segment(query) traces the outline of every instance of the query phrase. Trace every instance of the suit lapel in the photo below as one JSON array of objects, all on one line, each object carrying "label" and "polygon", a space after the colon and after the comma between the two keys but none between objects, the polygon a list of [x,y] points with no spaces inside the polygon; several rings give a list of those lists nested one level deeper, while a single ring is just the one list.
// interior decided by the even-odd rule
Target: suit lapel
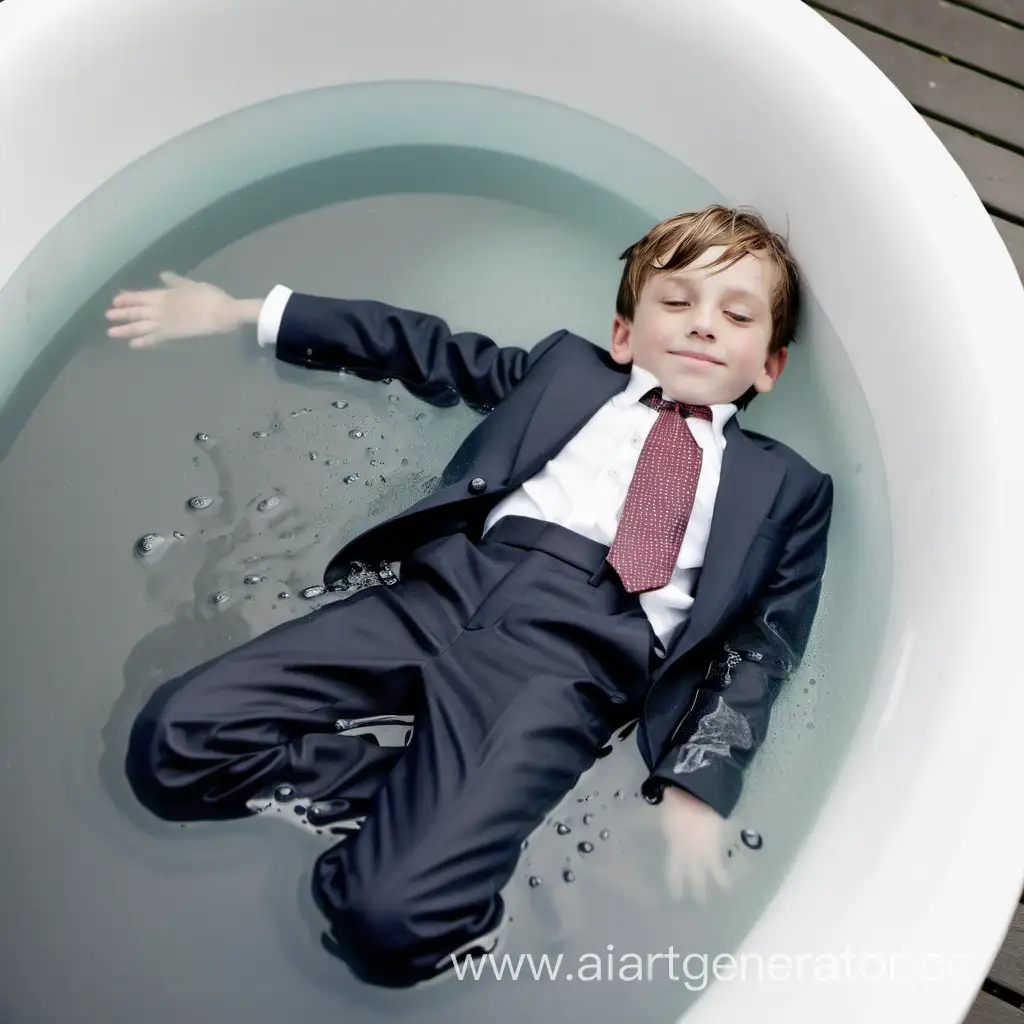
[{"label": "suit lapel", "polygon": [[566,365],[549,379],[535,403],[533,412],[514,458],[510,487],[517,486],[534,475],[573,438],[605,402],[629,384],[631,367],[595,361],[582,366],[578,364]]},{"label": "suit lapel", "polygon": [[694,647],[712,631],[724,613],[741,576],[746,558],[763,521],[768,515],[785,474],[785,465],[781,459],[761,447],[742,432],[735,415],[725,427],[726,447],[708,542],[692,608],[686,623],[672,643],[659,674],[663,674],[673,660]]}]

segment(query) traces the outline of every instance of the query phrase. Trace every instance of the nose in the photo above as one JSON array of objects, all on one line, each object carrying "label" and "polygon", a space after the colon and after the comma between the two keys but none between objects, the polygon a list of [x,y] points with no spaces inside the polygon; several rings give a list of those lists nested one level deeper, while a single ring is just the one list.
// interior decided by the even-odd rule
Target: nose
[{"label": "nose", "polygon": [[711,341],[715,340],[715,336],[713,328],[713,318],[710,310],[703,307],[699,307],[694,310],[694,314],[688,334],[692,337],[697,337],[707,341]]}]

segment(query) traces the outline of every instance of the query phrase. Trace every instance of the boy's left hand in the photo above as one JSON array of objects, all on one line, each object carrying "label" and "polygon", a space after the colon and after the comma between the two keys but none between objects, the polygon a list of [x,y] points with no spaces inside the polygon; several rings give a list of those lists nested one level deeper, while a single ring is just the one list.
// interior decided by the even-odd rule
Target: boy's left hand
[{"label": "boy's left hand", "polygon": [[725,819],[712,808],[688,792],[670,784],[665,789],[661,806],[663,830],[667,844],[666,879],[670,893],[676,899],[682,898],[689,886],[699,903],[705,903],[709,876],[727,889],[731,882],[723,861]]}]

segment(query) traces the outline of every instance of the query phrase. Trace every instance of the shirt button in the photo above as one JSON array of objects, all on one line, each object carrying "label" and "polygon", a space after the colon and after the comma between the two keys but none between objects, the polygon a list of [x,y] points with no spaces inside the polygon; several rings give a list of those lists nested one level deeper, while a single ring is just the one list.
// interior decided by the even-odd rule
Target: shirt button
[{"label": "shirt button", "polygon": [[634,436],[632,439],[632,443],[634,447],[642,445],[642,438],[638,436]]},{"label": "shirt button", "polygon": [[487,484],[484,478],[477,477],[472,479],[469,485],[470,491],[474,493],[480,493],[486,489]]},{"label": "shirt button", "polygon": [[311,348],[307,348],[306,353],[307,356],[311,356],[313,355],[313,351]]},{"label": "shirt button", "polygon": [[613,479],[618,477],[618,472],[614,469],[609,469],[607,473],[608,476]]}]

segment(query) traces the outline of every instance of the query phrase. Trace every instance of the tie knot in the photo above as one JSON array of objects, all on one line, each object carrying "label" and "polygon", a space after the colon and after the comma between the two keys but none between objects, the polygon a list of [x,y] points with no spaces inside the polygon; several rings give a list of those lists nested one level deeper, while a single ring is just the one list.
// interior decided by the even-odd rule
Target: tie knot
[{"label": "tie knot", "polygon": [[641,402],[646,405],[659,411],[665,411],[678,410],[681,416],[695,416],[709,421],[713,419],[710,408],[705,405],[694,405],[664,398],[661,387],[656,387],[642,397]]}]

